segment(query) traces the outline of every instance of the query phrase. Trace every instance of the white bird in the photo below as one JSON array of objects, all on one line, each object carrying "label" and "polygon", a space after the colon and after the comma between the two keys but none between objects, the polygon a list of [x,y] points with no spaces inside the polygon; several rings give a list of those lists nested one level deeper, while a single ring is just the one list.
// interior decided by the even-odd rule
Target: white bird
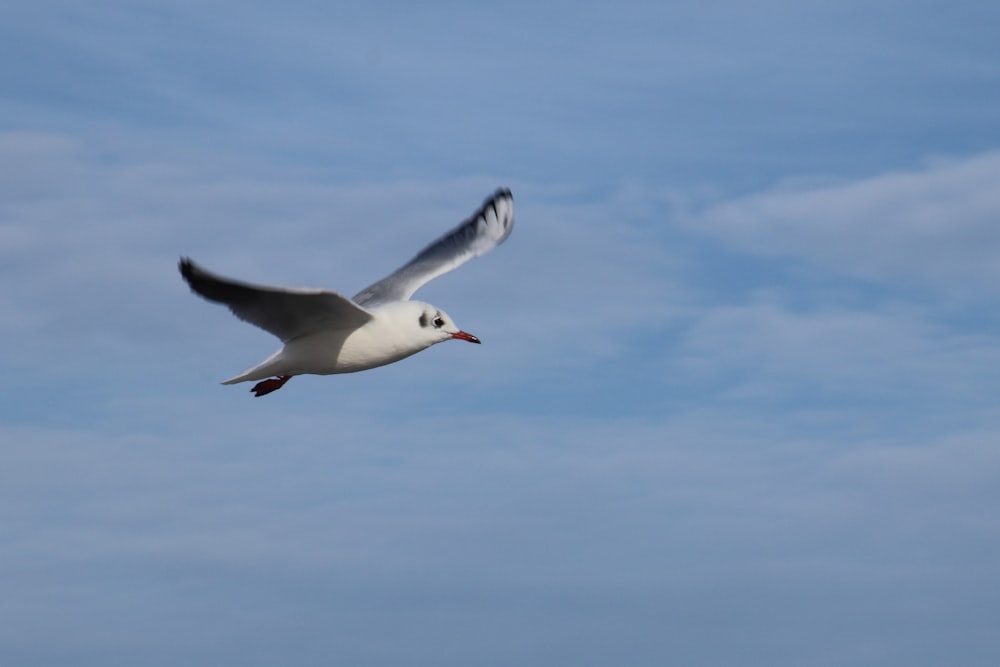
[{"label": "white bird", "polygon": [[259,364],[222,383],[231,384],[262,379],[251,390],[258,397],[281,388],[293,376],[303,374],[330,374],[358,372],[398,361],[440,342],[453,338],[479,344],[480,339],[458,328],[447,314],[430,304],[408,300],[417,290],[432,279],[453,270],[473,258],[485,254],[503,242],[514,228],[513,199],[510,189],[498,189],[471,217],[426,247],[404,266],[350,298],[325,289],[255,285],[215,275],[187,258],[180,259],[179,270],[193,291],[208,300],[224,304],[239,318],[276,335],[285,346]]}]

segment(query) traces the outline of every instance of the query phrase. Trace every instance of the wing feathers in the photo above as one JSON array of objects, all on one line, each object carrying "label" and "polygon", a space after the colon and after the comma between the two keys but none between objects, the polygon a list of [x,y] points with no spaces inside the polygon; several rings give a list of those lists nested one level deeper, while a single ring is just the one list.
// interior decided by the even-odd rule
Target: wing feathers
[{"label": "wing feathers", "polygon": [[361,292],[352,300],[330,290],[256,285],[216,275],[206,270],[188,258],[181,258],[178,269],[193,291],[208,300],[226,305],[236,316],[273,334],[285,342],[318,331],[330,329],[356,329],[371,319],[371,313],[361,306],[399,300],[407,300],[422,286],[434,278],[455,269],[471,259],[486,253],[502,243],[510,234],[514,226],[513,199],[510,189],[501,188],[488,198],[472,216],[426,247],[404,266]]},{"label": "wing feathers", "polygon": [[188,258],[182,258],[179,263],[179,270],[193,291],[208,300],[227,305],[236,316],[273,334],[284,342],[325,329],[355,329],[371,319],[370,313],[345,297],[334,292],[320,289],[260,286],[219,276],[204,269]]},{"label": "wing feathers", "polygon": [[407,300],[422,286],[434,278],[451,271],[473,258],[483,255],[502,243],[511,233],[514,223],[512,192],[506,188],[496,190],[472,216],[422,250],[408,263],[387,277],[371,285],[355,296],[354,301],[361,305],[396,300]]}]

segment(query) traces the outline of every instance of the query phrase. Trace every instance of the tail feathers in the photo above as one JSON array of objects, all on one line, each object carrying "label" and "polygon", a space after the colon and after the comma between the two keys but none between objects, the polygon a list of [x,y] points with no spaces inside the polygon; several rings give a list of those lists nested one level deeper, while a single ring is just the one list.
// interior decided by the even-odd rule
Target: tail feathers
[{"label": "tail feathers", "polygon": [[261,380],[276,376],[289,375],[288,369],[281,358],[281,351],[279,351],[259,364],[244,371],[238,375],[223,381],[221,384],[226,385],[230,385],[250,381]]}]

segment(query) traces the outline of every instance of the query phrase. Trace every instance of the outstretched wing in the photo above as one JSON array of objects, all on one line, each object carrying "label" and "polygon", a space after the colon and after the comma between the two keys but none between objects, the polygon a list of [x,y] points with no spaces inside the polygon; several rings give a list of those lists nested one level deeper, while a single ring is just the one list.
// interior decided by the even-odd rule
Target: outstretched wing
[{"label": "outstretched wing", "polygon": [[363,305],[400,300],[407,300],[422,286],[431,280],[460,266],[469,260],[488,252],[503,242],[510,234],[514,226],[513,199],[511,190],[504,188],[498,190],[468,219],[424,249],[408,263],[390,275],[366,288],[353,298],[356,303]]},{"label": "outstretched wing", "polygon": [[227,305],[236,316],[273,334],[285,342],[318,331],[330,329],[356,329],[372,318],[370,313],[346,297],[331,291],[321,289],[259,286],[219,276],[204,269],[188,258],[181,258],[178,269],[193,291],[208,300]]}]

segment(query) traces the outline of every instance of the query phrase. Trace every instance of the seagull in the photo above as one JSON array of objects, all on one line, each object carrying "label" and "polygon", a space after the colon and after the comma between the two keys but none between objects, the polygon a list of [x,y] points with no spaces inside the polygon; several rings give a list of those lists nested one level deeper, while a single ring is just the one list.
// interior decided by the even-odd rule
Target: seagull
[{"label": "seagull", "polygon": [[351,298],[327,289],[255,285],[213,274],[185,256],[179,260],[179,270],[193,292],[210,301],[226,305],[237,317],[277,336],[284,346],[262,362],[221,383],[224,385],[258,380],[251,390],[257,397],[279,390],[292,376],[304,374],[326,375],[361,371],[393,363],[446,340],[455,339],[480,344],[479,338],[458,328],[445,312],[427,303],[409,300],[412,295],[428,282],[497,247],[510,235],[514,224],[512,192],[503,187],[490,196],[472,216],[422,250],[406,264]]}]

